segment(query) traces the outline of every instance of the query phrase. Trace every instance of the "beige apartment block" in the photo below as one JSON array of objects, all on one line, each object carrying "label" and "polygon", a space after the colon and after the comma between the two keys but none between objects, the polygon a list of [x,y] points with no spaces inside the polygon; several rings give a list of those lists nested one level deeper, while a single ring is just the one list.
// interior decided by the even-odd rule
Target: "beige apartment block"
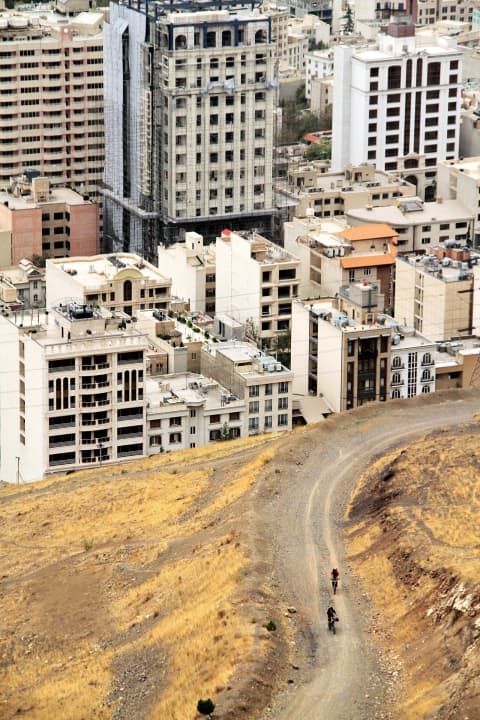
[{"label": "beige apartment block", "polygon": [[139,256],[132,253],[117,253],[112,255],[102,255],[46,260],[47,308],[73,298],[79,302],[105,307],[110,311],[124,313],[128,316],[135,316],[139,310],[156,310],[165,313],[169,306],[171,294],[171,280],[163,276],[155,266],[145,261]]},{"label": "beige apartment block", "polygon": [[0,187],[7,187],[10,177],[20,175],[28,168],[33,167],[49,178],[53,186],[69,186],[98,202],[104,166],[103,87],[103,41],[102,37],[103,13],[90,12],[68,19],[42,6],[36,10],[22,11],[3,11],[0,16],[0,94]]},{"label": "beige apartment block", "polygon": [[395,316],[406,325],[413,327],[418,332],[434,341],[442,341],[472,335],[473,295],[473,278],[472,271],[469,267],[469,252],[460,250],[462,260],[452,259],[452,252],[447,249],[436,255],[398,257],[396,263]]},{"label": "beige apartment block", "polygon": [[298,295],[299,277],[299,259],[255,232],[232,232],[226,229],[216,241],[216,308],[218,313],[229,315],[244,324],[247,337],[255,341],[260,349],[275,350],[280,336],[287,337],[290,330],[292,299]]},{"label": "beige apartment block", "polygon": [[[318,300],[304,301],[298,300],[294,302],[292,328],[292,370],[294,374],[294,394],[322,397],[334,413],[354,408],[369,402],[386,401],[390,396],[390,358],[393,330],[372,317],[370,324],[362,324],[362,318],[355,320],[330,300]],[[371,285],[366,289],[373,293],[375,289]]]},{"label": "beige apartment block", "polygon": [[[456,160],[451,160],[440,162],[437,169],[438,185],[438,195],[444,199],[458,200],[466,207],[473,217],[473,233],[469,239],[476,248],[479,244],[480,228],[480,156]],[[476,119],[480,123],[480,116]]]},{"label": "beige apartment block", "polygon": [[231,341],[223,343],[209,343],[202,346],[201,361],[202,373],[214,379],[231,392],[230,400],[243,399],[247,405],[245,417],[245,435],[252,435],[265,432],[273,432],[292,429],[292,393],[293,373],[274,358],[261,352],[250,343]]},{"label": "beige apartment block", "polygon": [[8,267],[3,267],[0,273],[0,301],[6,305],[13,308],[44,308],[46,303],[45,270],[37,267],[29,259],[22,259],[17,265]]},{"label": "beige apartment block", "polygon": [[465,245],[469,243],[472,237],[474,216],[470,209],[459,200],[444,200],[440,197],[434,202],[424,202],[417,197],[399,200],[394,204],[383,207],[369,207],[347,210],[346,217],[348,224],[356,227],[364,225],[379,224],[388,225],[398,233],[398,253],[403,254],[415,252],[428,252],[439,243],[451,240]]},{"label": "beige apartment block", "polygon": [[0,315],[0,337],[4,354],[3,371],[6,381],[0,385],[0,447],[10,449],[0,455],[0,479],[9,482],[28,482],[39,479],[47,473],[81,468],[95,463],[112,462],[146,454],[146,402],[144,390],[147,338],[130,325],[123,329],[121,322],[106,311],[69,301],[51,308],[48,314],[33,310]]},{"label": "beige apartment block", "polygon": [[168,246],[160,245],[157,250],[158,266],[166,277],[172,277],[172,294],[189,302],[190,310],[215,315],[216,277],[215,244],[204,244],[202,235],[195,232],[186,232],[184,242]]},{"label": "beige apartment block", "polygon": [[324,172],[324,164],[320,161],[301,161],[293,160],[288,163],[287,180],[276,184],[277,191],[284,194],[297,204],[294,211],[297,217],[304,217],[312,212],[316,217],[329,218],[343,215],[352,209],[368,206],[384,206],[394,203],[400,198],[416,196],[415,186],[393,174],[378,170],[372,165],[367,164],[346,166],[342,173]]},{"label": "beige apartment block", "polygon": [[25,175],[10,179],[8,189],[0,192],[0,223],[11,233],[11,264],[16,264],[24,258],[43,257],[64,257],[80,253],[97,254],[99,247],[99,206],[70,189],[62,187],[51,187],[48,179],[38,175],[37,171],[28,171]]}]

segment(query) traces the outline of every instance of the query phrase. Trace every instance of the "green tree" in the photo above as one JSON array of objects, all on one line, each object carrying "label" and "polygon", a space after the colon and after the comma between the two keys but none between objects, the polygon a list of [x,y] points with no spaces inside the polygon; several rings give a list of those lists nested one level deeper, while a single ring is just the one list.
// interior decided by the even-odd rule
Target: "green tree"
[{"label": "green tree", "polygon": [[220,435],[219,439],[222,441],[230,440],[232,436],[232,432],[230,427],[226,421],[225,421],[222,426],[220,430]]},{"label": "green tree", "polygon": [[215,705],[209,697],[207,700],[199,699],[197,705],[197,710],[200,714],[205,715],[210,715],[214,712]]},{"label": "green tree", "polygon": [[353,15],[352,10],[349,4],[347,4],[346,12],[343,18],[345,21],[343,29],[344,34],[350,34],[353,32],[354,28]]},{"label": "green tree", "polygon": [[305,158],[310,161],[312,160],[327,159],[331,159],[331,141],[327,139],[323,139],[318,143],[311,143],[305,152]]}]

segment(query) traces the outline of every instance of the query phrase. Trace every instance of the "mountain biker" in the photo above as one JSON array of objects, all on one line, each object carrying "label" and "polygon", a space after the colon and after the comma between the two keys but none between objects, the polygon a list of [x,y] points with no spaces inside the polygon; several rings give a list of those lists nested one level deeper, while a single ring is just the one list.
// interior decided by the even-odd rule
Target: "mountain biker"
[{"label": "mountain biker", "polygon": [[334,567],[331,571],[330,575],[331,579],[332,587],[335,595],[336,593],[339,576],[339,569]]},{"label": "mountain biker", "polygon": [[334,627],[334,623],[339,620],[335,610],[331,605],[327,610],[327,614],[328,628],[331,629]]}]

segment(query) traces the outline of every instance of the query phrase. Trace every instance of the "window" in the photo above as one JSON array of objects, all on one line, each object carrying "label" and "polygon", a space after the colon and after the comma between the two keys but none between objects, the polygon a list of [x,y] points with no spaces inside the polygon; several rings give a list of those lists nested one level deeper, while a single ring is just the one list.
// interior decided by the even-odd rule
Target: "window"
[{"label": "window", "polygon": [[280,394],[288,393],[288,382],[280,382],[278,385],[278,393]]},{"label": "window", "polygon": [[248,427],[250,432],[254,432],[258,431],[259,427],[259,418],[257,417],[252,417],[254,418],[249,418],[249,422]]},{"label": "window", "polygon": [[267,399],[269,400],[265,400],[264,407],[265,412],[268,412],[272,411],[272,399]]},{"label": "window", "polygon": [[279,427],[283,427],[288,426],[288,414],[279,414],[278,417],[278,425]]},{"label": "window", "polygon": [[249,404],[249,413],[252,414],[259,413],[259,401],[250,401]]},{"label": "window", "polygon": [[169,436],[169,443],[172,444],[177,444],[181,443],[182,439],[182,434],[178,432],[174,432],[176,433],[170,433]]},{"label": "window", "polygon": [[265,416],[264,421],[264,426],[267,430],[267,428],[272,428],[272,416]]},{"label": "window", "polygon": [[265,385],[265,395],[272,395],[273,388],[272,384],[269,383]]},{"label": "window", "polygon": [[182,422],[182,418],[180,417],[171,417],[169,423],[170,427],[177,426],[181,426]]},{"label": "window", "polygon": [[280,410],[289,408],[288,407],[288,397],[279,397],[278,400],[278,409]]},{"label": "window", "polygon": [[395,89],[400,88],[401,84],[401,66],[392,66],[388,68],[388,89]]},{"label": "window", "polygon": [[259,385],[254,385],[249,387],[249,397],[258,397],[259,395]]},{"label": "window", "polygon": [[220,419],[220,414],[215,414],[210,416],[210,423],[213,424],[220,423],[221,417]]}]

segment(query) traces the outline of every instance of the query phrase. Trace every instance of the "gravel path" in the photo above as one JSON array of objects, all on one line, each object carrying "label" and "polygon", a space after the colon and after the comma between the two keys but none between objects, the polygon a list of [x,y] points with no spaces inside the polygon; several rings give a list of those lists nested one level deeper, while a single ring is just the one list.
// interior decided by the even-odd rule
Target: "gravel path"
[{"label": "gravel path", "polygon": [[[388,450],[420,438],[431,430],[471,419],[480,408],[480,393],[476,391],[436,393],[431,397],[379,406],[367,406],[356,412],[329,419],[317,429],[299,436],[294,444],[296,465],[278,475],[277,493],[272,493],[272,487],[260,487],[257,494],[264,511],[257,516],[262,529],[257,532],[267,543],[260,552],[271,567],[271,584],[280,602],[296,608],[291,618],[294,629],[292,644],[292,672],[288,683],[262,715],[261,720],[378,720],[391,717],[388,710],[388,691],[392,689],[397,668],[371,642],[372,614],[367,599],[344,560],[342,529],[345,507],[362,471],[379,455]],[[336,637],[328,632],[325,613],[332,597],[328,571],[334,564],[341,568],[341,577],[334,605],[340,618]],[[278,458],[283,468],[289,468],[286,448],[285,458]]]}]

